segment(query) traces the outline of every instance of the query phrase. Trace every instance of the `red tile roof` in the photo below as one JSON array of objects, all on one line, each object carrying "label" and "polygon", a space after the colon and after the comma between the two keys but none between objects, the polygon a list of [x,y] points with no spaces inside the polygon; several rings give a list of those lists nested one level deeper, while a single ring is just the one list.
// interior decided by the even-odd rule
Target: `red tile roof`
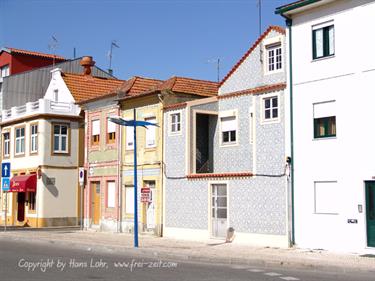
[{"label": "red tile roof", "polygon": [[165,81],[159,86],[155,89],[160,91],[165,90],[169,90],[174,92],[178,92],[197,95],[202,96],[213,96],[217,95],[218,91],[218,83],[216,82],[204,80],[195,79],[182,77],[172,77]]},{"label": "red tile roof", "polygon": [[164,81],[155,79],[139,77],[138,76],[134,76],[134,77],[126,81],[116,89],[116,92],[123,96],[123,98],[128,98],[136,96],[150,91],[159,85],[163,83],[163,82]]},{"label": "red tile roof", "polygon": [[115,89],[125,82],[117,79],[109,78],[95,77],[95,76],[80,74],[62,73],[62,77],[74,98],[77,103],[82,103],[96,99],[108,96],[113,95]]},{"label": "red tile roof", "polygon": [[66,60],[64,57],[56,55],[50,54],[48,54],[37,52],[32,51],[24,50],[13,48],[6,47],[5,49],[9,50],[10,53],[12,53],[24,55],[34,56],[46,58],[50,59],[61,60],[61,61]]},{"label": "red tile roof", "polygon": [[178,103],[165,106],[164,107],[163,109],[166,110],[176,109],[183,108],[187,106],[187,102],[181,102],[183,103]]},{"label": "red tile roof", "polygon": [[123,97],[120,97],[120,100],[136,97],[154,94],[157,92],[169,90],[170,91],[176,92],[207,97],[216,96],[218,91],[218,83],[210,81],[189,78],[181,77],[173,77],[169,79],[164,81],[146,78],[135,77],[125,82],[120,88],[119,86],[118,92],[123,94]]},{"label": "red tile roof", "polygon": [[223,99],[235,97],[244,95],[257,94],[271,92],[282,90],[286,88],[286,83],[279,83],[275,84],[267,85],[249,89],[233,92],[218,96],[218,99]]},{"label": "red tile roof", "polygon": [[224,84],[224,83],[237,69],[246,59],[258,45],[268,34],[270,32],[273,30],[278,32],[282,34],[285,34],[285,29],[279,26],[270,26],[255,42],[242,57],[234,66],[222,80],[220,83],[220,86]]},{"label": "red tile roof", "polygon": [[187,175],[187,178],[190,179],[209,178],[220,178],[239,177],[252,177],[254,173],[250,172],[229,172],[227,173],[211,173],[193,174]]}]

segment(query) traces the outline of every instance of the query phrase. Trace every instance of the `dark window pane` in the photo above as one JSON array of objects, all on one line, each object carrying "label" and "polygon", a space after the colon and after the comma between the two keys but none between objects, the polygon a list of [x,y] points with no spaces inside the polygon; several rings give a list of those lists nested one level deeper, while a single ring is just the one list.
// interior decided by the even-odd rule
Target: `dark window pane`
[{"label": "dark window pane", "polygon": [[265,106],[266,110],[268,108],[270,108],[270,99],[266,99],[265,102]]},{"label": "dark window pane", "polygon": [[223,132],[223,142],[228,142],[229,140],[229,132]]},{"label": "dark window pane", "polygon": [[276,98],[272,98],[272,105],[273,107],[277,107],[278,105],[278,99]]},{"label": "dark window pane", "polygon": [[270,117],[270,110],[268,109],[266,110],[265,111],[265,119],[269,119]]},{"label": "dark window pane", "polygon": [[225,196],[227,194],[226,192],[227,188],[226,190],[226,185],[218,185],[216,186],[217,190],[217,195],[221,196]]},{"label": "dark window pane", "polygon": [[225,197],[218,197],[217,200],[217,206],[220,207],[227,207],[227,198]]},{"label": "dark window pane", "polygon": [[56,136],[54,138],[54,151],[58,151],[59,149],[59,138],[60,137]]},{"label": "dark window pane", "polygon": [[60,126],[58,125],[54,125],[54,134],[59,134],[60,132]]},{"label": "dark window pane", "polygon": [[227,218],[227,209],[225,208],[221,208],[217,210],[217,218]]},{"label": "dark window pane", "polygon": [[277,108],[272,110],[272,114],[273,118],[277,118],[278,116],[278,109]]},{"label": "dark window pane", "polygon": [[231,132],[230,136],[230,140],[231,142],[235,142],[236,140],[236,131],[231,131],[230,134]]},{"label": "dark window pane", "polygon": [[63,135],[67,135],[67,126],[61,126],[61,134]]}]

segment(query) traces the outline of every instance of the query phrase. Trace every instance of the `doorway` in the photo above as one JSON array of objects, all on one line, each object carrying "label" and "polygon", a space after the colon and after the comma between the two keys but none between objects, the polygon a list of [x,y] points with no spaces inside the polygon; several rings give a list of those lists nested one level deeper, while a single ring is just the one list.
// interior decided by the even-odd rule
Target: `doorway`
[{"label": "doorway", "polygon": [[211,217],[211,224],[212,222],[211,229],[212,231],[211,236],[219,238],[226,238],[227,224],[228,226],[227,219],[227,184],[211,184],[211,210],[212,208]]},{"label": "doorway", "polygon": [[366,202],[366,212],[367,232],[367,246],[371,247],[375,247],[375,182],[373,181],[367,181],[369,182],[365,182]]},{"label": "doorway", "polygon": [[91,200],[92,220],[92,224],[97,225],[99,224],[100,216],[100,182],[91,182]]},{"label": "doorway", "polygon": [[25,193],[23,192],[18,192],[17,195],[17,221],[19,222],[23,222],[25,219]]}]

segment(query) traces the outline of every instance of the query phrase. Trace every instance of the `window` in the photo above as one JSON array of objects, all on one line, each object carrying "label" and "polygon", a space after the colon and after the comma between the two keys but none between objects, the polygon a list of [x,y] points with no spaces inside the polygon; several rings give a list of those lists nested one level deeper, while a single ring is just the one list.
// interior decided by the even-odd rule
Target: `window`
[{"label": "window", "polygon": [[170,131],[173,135],[173,133],[177,133],[181,131],[181,114],[179,113],[174,113],[170,115]]},{"label": "window", "polygon": [[9,74],[9,65],[4,65],[6,66],[1,67],[0,71],[0,75],[1,75],[0,77],[6,77],[9,76],[10,72]]},{"label": "window", "polygon": [[35,211],[36,203],[36,193],[34,192],[27,192],[26,195],[26,200],[29,212],[30,211]]},{"label": "window", "polygon": [[91,144],[94,145],[99,145],[100,139],[100,120],[93,120],[92,123],[92,133]]},{"label": "window", "polygon": [[58,89],[55,89],[53,93],[53,100],[56,102],[58,102]]},{"label": "window", "polygon": [[11,133],[7,132],[3,134],[3,156],[5,157],[9,157],[10,155],[10,134]]},{"label": "window", "polygon": [[134,127],[128,126],[126,128],[126,149],[132,150],[133,148],[134,150]]},{"label": "window", "polygon": [[237,126],[236,117],[234,116],[231,116],[227,117],[222,117],[221,120],[221,126],[222,140],[222,144],[235,144],[236,142],[236,136]]},{"label": "window", "polygon": [[317,59],[320,58],[334,55],[334,25],[328,25],[330,26],[325,26],[323,27],[319,26],[313,27],[312,35],[313,37],[313,59]]},{"label": "window", "polygon": [[114,144],[116,140],[116,124],[112,122],[107,119],[107,143],[110,144]]},{"label": "window", "polygon": [[317,103],[313,105],[314,107],[314,138],[336,137],[336,127],[335,104],[334,100],[329,102]]},{"label": "window", "polygon": [[314,182],[314,210],[315,214],[338,214],[338,211],[340,200],[338,200],[338,196],[340,193],[337,182],[335,181],[329,181],[325,182]]},{"label": "window", "polygon": [[53,124],[53,130],[54,134],[53,141],[53,151],[56,153],[68,153],[68,126],[66,125],[55,124],[54,126]]},{"label": "window", "polygon": [[[156,147],[156,127],[154,126],[147,126],[146,133],[146,148]],[[155,124],[156,124],[156,119],[155,117],[151,117],[149,118],[145,118],[145,121],[148,122]]]},{"label": "window", "polygon": [[278,117],[278,97],[269,97],[271,98],[266,98],[262,101],[264,101],[264,120],[268,121],[269,120],[277,119]]},{"label": "window", "polygon": [[25,128],[23,127],[19,128],[16,128],[15,131],[15,154],[17,155],[26,153],[25,152]]},{"label": "window", "polygon": [[267,68],[268,72],[271,72],[282,69],[282,51],[281,44],[276,44],[278,45],[272,45],[267,47],[267,63],[268,67]]},{"label": "window", "polygon": [[126,186],[125,191],[126,192],[125,197],[125,210],[126,214],[134,214],[134,187],[132,186]]},{"label": "window", "polygon": [[107,208],[115,208],[115,196],[116,198],[115,182],[113,181],[108,181],[107,184]]},{"label": "window", "polygon": [[36,124],[32,125],[30,125],[30,153],[36,153],[38,150],[38,125]]}]

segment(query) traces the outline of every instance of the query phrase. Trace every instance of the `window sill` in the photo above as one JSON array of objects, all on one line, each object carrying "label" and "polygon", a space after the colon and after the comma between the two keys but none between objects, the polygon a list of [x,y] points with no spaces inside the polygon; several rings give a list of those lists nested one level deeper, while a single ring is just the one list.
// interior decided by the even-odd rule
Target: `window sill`
[{"label": "window sill", "polygon": [[169,132],[169,134],[167,135],[172,136],[178,136],[182,135],[182,132],[180,131],[176,132]]},{"label": "window sill", "polygon": [[280,118],[274,118],[272,119],[262,119],[261,124],[261,125],[274,124],[280,123]]},{"label": "window sill", "polygon": [[145,152],[150,152],[158,150],[157,149],[157,147],[155,146],[151,146],[153,147],[145,147]]},{"label": "window sill", "polygon": [[235,143],[222,143],[221,142],[220,147],[226,148],[224,147],[232,147],[239,146],[239,143],[237,142]]},{"label": "window sill", "polygon": [[14,157],[17,158],[24,157],[25,155],[25,153],[21,153],[23,154],[15,154]]},{"label": "window sill", "polygon": [[282,73],[284,72],[284,68],[282,68],[277,70],[271,71],[265,71],[264,74],[265,76],[269,75]]},{"label": "window sill", "polygon": [[337,139],[337,136],[329,136],[325,137],[321,137],[313,138],[313,141],[326,140],[330,140]]},{"label": "window sill", "polygon": [[332,55],[321,57],[314,59],[313,58],[311,62],[313,62],[311,63],[316,62],[329,59],[334,58],[335,58],[335,54],[333,55]]}]

